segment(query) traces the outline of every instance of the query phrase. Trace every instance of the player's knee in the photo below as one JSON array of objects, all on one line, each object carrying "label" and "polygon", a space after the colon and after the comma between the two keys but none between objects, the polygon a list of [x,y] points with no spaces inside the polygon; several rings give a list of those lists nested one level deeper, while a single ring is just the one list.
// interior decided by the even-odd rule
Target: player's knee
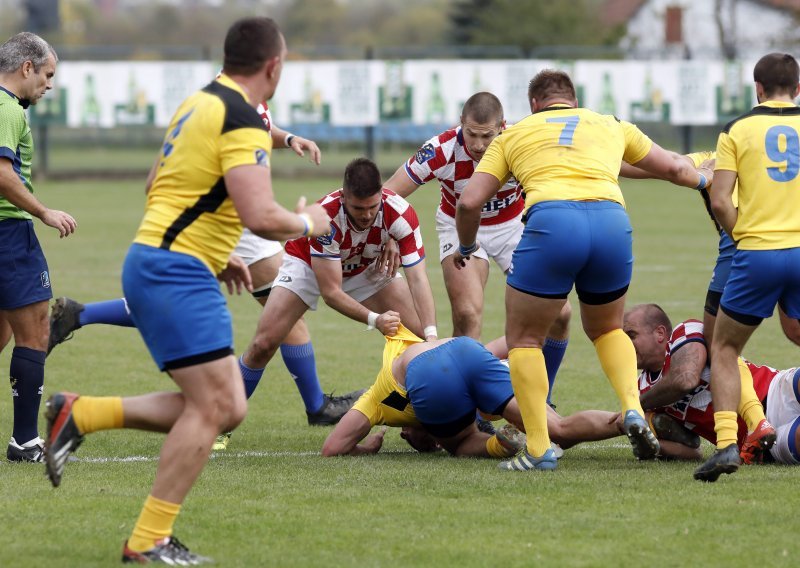
[{"label": "player's knee", "polygon": [[243,394],[235,393],[231,393],[227,396],[221,397],[218,403],[218,410],[217,415],[219,420],[220,432],[229,432],[235,429],[244,419],[247,413],[247,401]]},{"label": "player's knee", "polygon": [[567,301],[558,316],[551,326],[548,336],[560,339],[568,337],[569,332],[569,325],[572,314],[572,309],[570,304]]},{"label": "player's knee", "polygon": [[475,338],[479,338],[481,329],[482,319],[482,315],[481,311],[470,307],[466,307],[459,309],[453,309],[453,320],[454,336],[466,336]]},{"label": "player's knee", "polygon": [[270,360],[280,346],[281,340],[269,333],[269,331],[258,332],[251,342],[248,355],[252,359],[256,361],[261,361],[265,359]]},{"label": "player's knee", "polygon": [[781,325],[782,323],[782,329],[786,337],[796,345],[800,346],[800,322],[796,319],[782,318]]}]

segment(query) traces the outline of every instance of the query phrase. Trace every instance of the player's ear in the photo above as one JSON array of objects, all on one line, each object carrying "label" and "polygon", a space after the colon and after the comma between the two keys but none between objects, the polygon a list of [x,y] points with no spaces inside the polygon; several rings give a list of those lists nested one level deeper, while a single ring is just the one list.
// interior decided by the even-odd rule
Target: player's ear
[{"label": "player's ear", "polygon": [[280,70],[281,60],[280,56],[275,56],[266,61],[266,75],[269,80],[273,80],[277,72]]}]

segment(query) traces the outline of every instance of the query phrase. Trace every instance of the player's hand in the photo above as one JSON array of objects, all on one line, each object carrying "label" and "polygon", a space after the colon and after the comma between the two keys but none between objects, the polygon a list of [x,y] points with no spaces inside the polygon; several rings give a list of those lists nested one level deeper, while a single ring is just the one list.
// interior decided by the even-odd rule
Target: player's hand
[{"label": "player's hand", "polygon": [[391,310],[378,316],[375,325],[378,330],[385,336],[392,337],[397,334],[401,321],[399,313]]},{"label": "player's hand", "polygon": [[295,208],[295,213],[303,213],[308,214],[313,225],[311,232],[306,236],[313,237],[317,237],[326,235],[330,233],[330,218],[324,208],[319,204],[315,203],[306,207],[306,198],[301,196]]},{"label": "player's hand", "polygon": [[73,233],[77,227],[77,223],[71,215],[62,211],[49,209],[45,209],[40,218],[43,223],[58,230],[61,238],[65,237]]},{"label": "player's hand", "polygon": [[320,165],[321,161],[321,151],[315,142],[296,135],[293,136],[290,147],[297,155],[301,157],[305,156],[305,152],[308,151],[310,155],[310,160],[317,165]]},{"label": "player's hand", "polygon": [[372,454],[378,453],[382,446],[387,428],[384,426],[377,432],[366,437],[359,445],[365,453]]},{"label": "player's hand", "polygon": [[384,246],[379,257],[376,261],[373,269],[381,274],[385,274],[390,277],[395,277],[398,269],[400,266],[401,257],[399,251],[399,247],[397,243],[394,239],[390,238]]},{"label": "player's hand", "polygon": [[455,252],[451,255],[454,264],[457,269],[460,270],[466,266],[466,262],[480,249],[480,244],[471,255],[462,256],[457,248]]},{"label": "player's hand", "polygon": [[705,189],[708,190],[713,183],[714,172],[715,164],[715,159],[711,159],[703,162],[697,169],[698,173],[702,174],[708,181],[708,187]]},{"label": "player's hand", "polygon": [[251,293],[253,289],[252,280],[248,267],[242,258],[236,255],[232,254],[229,259],[227,266],[217,276],[218,280],[225,283],[229,294],[237,293],[241,295],[243,288]]}]

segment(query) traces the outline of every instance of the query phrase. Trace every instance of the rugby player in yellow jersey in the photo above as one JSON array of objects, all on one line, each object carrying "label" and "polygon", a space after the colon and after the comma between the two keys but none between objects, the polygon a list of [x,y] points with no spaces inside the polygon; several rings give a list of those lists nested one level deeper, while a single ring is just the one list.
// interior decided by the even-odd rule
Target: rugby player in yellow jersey
[{"label": "rugby player in yellow jersey", "polygon": [[707,187],[708,180],[677,155],[661,149],[632,124],[578,107],[573,83],[565,72],[544,69],[530,81],[528,94],[532,115],[509,128],[491,143],[458,203],[456,222],[461,246],[453,261],[461,266],[478,247],[475,240],[481,207],[512,174],[526,190],[525,230],[513,256],[506,287],[506,329],[512,382],[527,434],[527,449],[499,466],[507,470],[555,469],[556,460],[548,437],[546,402],[547,375],[541,349],[548,329],[563,306],[572,287],[576,286],[584,330],[595,346],[602,367],[621,402],[625,429],[638,459],[653,459],[659,451],[658,443],[644,419],[638,396],[636,358],[632,343],[622,329],[625,297],[632,273],[632,231],[617,180],[620,165],[623,160],[684,186]]},{"label": "rugby player in yellow jersey", "polygon": [[[743,418],[748,430],[741,454],[749,456],[760,456],[771,448],[776,439],[776,429],[766,420],[765,411],[753,386],[753,380],[749,366],[739,366],[742,376],[740,401],[736,413]],[[714,218],[711,209],[709,187],[700,191],[702,199],[719,235],[718,253],[705,301],[703,319],[704,343],[709,347],[713,339],[713,331],[721,297],[730,272],[735,246],[729,235],[721,228]],[[695,381],[686,373],[668,372],[653,387],[641,395],[642,407],[647,410],[669,405],[696,387]],[[713,168],[716,156],[715,152],[703,151],[682,156],[702,173],[709,173],[708,168]],[[656,176],[623,162],[620,172],[620,177],[640,179],[651,179]],[[797,320],[790,320],[781,309],[781,322],[787,337],[791,336],[798,324]],[[699,359],[695,358],[695,365],[702,366]],[[684,348],[679,357],[686,356]],[[737,196],[734,190],[734,204]]]},{"label": "rugby player in yellow jersey", "polygon": [[172,535],[172,528],[183,501],[207,461],[213,441],[220,432],[232,430],[246,415],[246,400],[240,371],[233,354],[231,320],[216,277],[235,285],[248,282],[245,264],[228,263],[244,225],[263,238],[279,239],[328,233],[329,218],[317,204],[306,208],[304,198],[298,205],[299,215],[286,210],[274,201],[269,174],[271,139],[255,107],[262,101],[273,97],[286,53],[286,44],[275,22],[267,18],[246,18],[233,24],[225,37],[223,75],[184,101],[173,117],[158,160],[149,178],[145,215],[123,265],[123,287],[133,320],[159,368],[169,374],[181,391],[153,393],[135,397],[90,397],[58,392],[48,400],[46,455],[47,472],[54,486],[59,486],[67,459],[89,433],[112,428],[134,428],[168,433],[161,451],[153,488],[123,550],[123,562],[161,562],[172,565],[203,564],[210,560],[191,552]]},{"label": "rugby player in yellow jersey", "polygon": [[[372,387],[356,402],[327,438],[322,449],[323,456],[372,454],[379,451],[383,441],[384,430],[368,436],[372,426],[383,425],[403,428],[402,436],[415,448],[422,451],[440,446],[455,456],[508,458],[524,446],[524,437],[516,428],[523,428],[521,415],[512,390],[508,368],[496,357],[506,355],[505,342],[500,338],[485,347],[473,339],[464,336],[424,342],[401,325],[395,336],[386,338],[381,369]],[[565,449],[578,443],[610,438],[622,434],[617,425],[618,414],[599,410],[585,411],[562,418],[548,406],[548,425],[553,431],[555,441]],[[477,409],[486,414],[503,417],[511,423],[492,435],[478,430],[474,418]]]},{"label": "rugby player in yellow jersey", "polygon": [[[741,462],[736,445],[736,409],[740,399],[737,360],[749,338],[764,318],[771,317],[778,302],[790,318],[800,318],[800,215],[800,125],[800,107],[795,106],[794,100],[800,92],[800,66],[790,54],[773,53],[762,57],[753,69],[758,106],[726,125],[718,140],[714,187],[711,192],[711,206],[717,220],[736,245],[731,271],[722,296],[711,349],[713,398],[717,451],[693,473],[696,480],[713,482],[721,475],[735,472]],[[738,208],[733,201],[733,193],[738,181]]]}]

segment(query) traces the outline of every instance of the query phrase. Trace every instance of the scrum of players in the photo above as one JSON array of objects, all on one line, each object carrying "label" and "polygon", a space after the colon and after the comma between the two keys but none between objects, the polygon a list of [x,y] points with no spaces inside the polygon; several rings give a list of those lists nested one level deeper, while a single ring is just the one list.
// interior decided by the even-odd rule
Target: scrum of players
[{"label": "scrum of players", "polygon": [[[480,337],[483,314],[483,296],[491,260],[510,277],[524,229],[535,225],[536,185],[528,193],[512,167],[469,220],[459,203],[473,189],[470,183],[479,166],[484,155],[512,136],[533,137],[533,129],[555,137],[554,146],[581,146],[576,102],[567,74],[547,70],[533,78],[556,94],[552,104],[539,108],[532,99],[532,117],[544,113],[552,118],[537,124],[506,125],[501,102],[490,92],[475,93],[465,101],[459,124],[429,139],[384,182],[375,164],[361,157],[348,164],[342,185],[319,200],[330,220],[331,231],[323,236],[293,238],[283,246],[246,230],[236,250],[250,269],[256,297],[264,307],[256,334],[239,362],[248,398],[252,394],[271,358],[279,348],[297,381],[310,424],[336,425],[322,448],[323,455],[374,453],[381,449],[385,428],[369,434],[374,426],[402,427],[402,437],[420,451],[445,450],[455,455],[503,458],[502,470],[553,470],[565,449],[582,442],[627,435],[636,458],[702,459],[699,436],[717,445],[711,374],[714,323],[737,246],[713,215],[711,197],[715,154],[710,152],[680,156],[662,150],[639,132],[635,145],[627,145],[633,125],[613,120],[623,127],[618,152],[621,162],[620,177],[659,178],[697,189],[711,214],[721,241],[702,320],[687,320],[674,326],[656,303],[628,308],[618,326],[635,349],[641,405],[622,403],[622,413],[591,410],[560,417],[549,400],[568,341],[571,310],[567,301],[547,307],[552,317],[543,323],[543,341],[532,340],[546,368],[545,405],[519,402],[530,386],[515,380],[515,368],[496,364],[516,349],[502,337],[485,346],[456,339]],[[795,464],[800,370],[779,370],[740,359],[737,379],[742,385],[741,403],[734,409],[736,458],[695,477],[710,481],[744,463],[776,462]],[[336,311],[383,333],[387,341],[379,377],[370,388],[335,398],[322,394],[303,312],[316,309],[319,296]],[[439,256],[452,313],[453,338],[439,338],[418,215],[406,199],[421,186],[438,184],[441,196],[435,216]],[[109,321],[104,311],[63,298],[57,300],[51,319],[50,351],[81,326],[101,322],[134,325],[123,303],[114,307],[120,317]],[[319,163],[321,153],[315,143],[274,126],[265,102],[257,109],[276,146],[286,147]],[[426,352],[456,350],[457,358],[484,357],[479,365],[452,371],[456,376],[421,366]],[[537,413],[550,437],[544,454],[525,444],[526,419]],[[546,162],[532,177],[552,175],[574,180],[586,173]],[[574,279],[585,319],[595,306],[612,305],[599,294],[581,296],[581,275]],[[796,314],[787,315],[781,302],[780,314],[787,336],[798,338]],[[518,292],[550,299],[560,296],[508,285]],[[471,403],[456,409],[446,402],[466,393]],[[468,221],[475,225],[471,243],[459,240]],[[214,449],[225,451],[231,432],[221,432]],[[503,416],[510,424],[496,431],[490,420]],[[259,261],[275,257],[269,270],[255,270]],[[577,194],[573,201],[615,198]],[[638,379],[627,374],[628,388]]]}]

